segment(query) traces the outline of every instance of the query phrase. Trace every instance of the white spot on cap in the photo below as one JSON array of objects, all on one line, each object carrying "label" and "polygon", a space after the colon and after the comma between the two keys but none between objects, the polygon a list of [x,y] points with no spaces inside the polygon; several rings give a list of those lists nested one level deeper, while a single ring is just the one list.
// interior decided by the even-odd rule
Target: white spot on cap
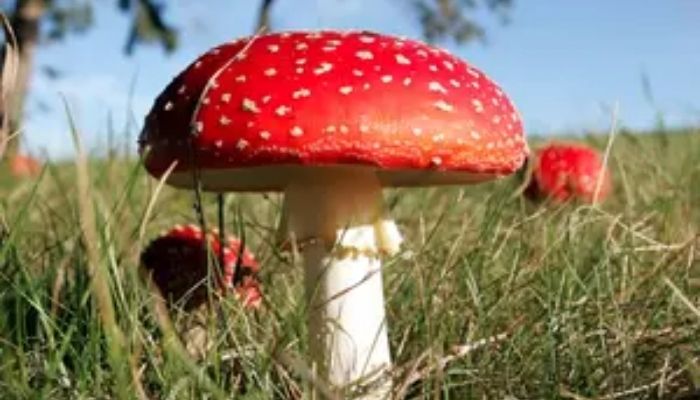
[{"label": "white spot on cap", "polygon": [[433,166],[440,166],[442,163],[443,162],[441,157],[435,156],[433,157],[432,157],[430,161]]},{"label": "white spot on cap", "polygon": [[353,73],[354,76],[361,77],[364,75],[363,71],[362,71],[358,69],[353,69],[352,73]]},{"label": "white spot on cap", "polygon": [[486,144],[486,148],[489,149],[489,150],[494,148],[495,146],[496,145],[492,142],[490,142]]},{"label": "white spot on cap", "polygon": [[279,50],[279,46],[275,44],[271,44],[267,46],[267,49],[272,53],[277,53]]},{"label": "white spot on cap", "polygon": [[292,111],[291,107],[290,107],[282,105],[275,109],[275,113],[279,116],[284,116],[290,112]]},{"label": "white spot on cap", "polygon": [[235,78],[236,83],[237,82],[246,82],[246,76],[244,75],[240,75]]},{"label": "white spot on cap", "polygon": [[480,74],[475,70],[469,67],[467,67],[467,73],[473,77],[475,78],[479,78],[480,76]]},{"label": "white spot on cap", "polygon": [[290,131],[290,135],[294,137],[299,137],[303,135],[303,129],[298,126],[294,126]]},{"label": "white spot on cap", "polygon": [[177,93],[181,95],[182,94],[184,94],[186,90],[186,86],[184,84],[180,86],[177,92]]},{"label": "white spot on cap", "polygon": [[437,92],[439,92],[445,94],[447,93],[447,89],[444,88],[440,83],[435,81],[431,81],[428,86],[430,91]]},{"label": "white spot on cap", "polygon": [[437,134],[432,137],[433,142],[437,143],[440,142],[444,141],[445,137],[445,135],[441,133]]},{"label": "white spot on cap", "polygon": [[195,69],[200,67],[202,65],[202,61],[198,61],[194,63],[194,67]]},{"label": "white spot on cap", "polygon": [[453,87],[457,88],[461,87],[461,85],[459,81],[455,79],[451,79],[450,82],[450,83]]},{"label": "white spot on cap", "polygon": [[409,86],[411,84],[412,80],[410,77],[406,77],[408,78],[404,78],[403,83],[405,86]]},{"label": "white spot on cap", "polygon": [[323,130],[327,133],[335,133],[337,130],[335,126],[333,125],[329,125]]},{"label": "white spot on cap", "polygon": [[476,130],[472,130],[471,132],[470,130],[470,137],[475,140],[479,140],[481,137],[480,133],[477,131]]},{"label": "white spot on cap", "polygon": [[327,52],[332,52],[336,50],[337,50],[337,48],[332,46],[324,46],[323,48],[322,46],[322,51]]},{"label": "white spot on cap", "polygon": [[318,39],[322,37],[322,35],[318,32],[312,32],[314,33],[310,33],[305,36],[308,39]]},{"label": "white spot on cap", "polygon": [[299,42],[295,47],[296,50],[304,50],[308,49],[308,45],[306,43],[302,42]]},{"label": "white spot on cap", "polygon": [[223,93],[221,96],[221,101],[225,103],[227,103],[229,102],[231,98],[231,94],[229,93]]},{"label": "white spot on cap", "polygon": [[250,143],[246,140],[241,138],[237,141],[236,146],[237,149],[242,150],[246,148],[249,144]]},{"label": "white spot on cap", "polygon": [[369,126],[365,125],[360,125],[359,129],[361,133],[365,133],[369,132]]},{"label": "white spot on cap", "polygon": [[271,96],[269,95],[267,95],[262,98],[262,102],[265,104],[269,103],[270,99],[271,101]]},{"label": "white spot on cap", "polygon": [[305,88],[302,88],[292,93],[292,98],[295,99],[299,99],[305,97],[309,97],[311,93],[309,89]]},{"label": "white spot on cap", "polygon": [[231,122],[231,120],[227,117],[223,115],[222,115],[219,120],[219,121],[222,126],[226,126],[230,124]]},{"label": "white spot on cap", "polygon": [[380,78],[383,83],[390,83],[393,79],[394,78],[390,75],[385,75]]},{"label": "white spot on cap", "polygon": [[499,106],[500,102],[499,102],[498,98],[493,97],[492,99],[491,97],[491,101],[494,106]]},{"label": "white spot on cap", "polygon": [[363,43],[368,44],[375,42],[376,39],[373,37],[364,35],[359,37],[359,41]]},{"label": "white spot on cap", "polygon": [[353,90],[352,86],[344,86],[339,88],[339,92],[344,95],[349,95]]},{"label": "white spot on cap", "polygon": [[454,64],[452,62],[445,60],[447,61],[443,61],[443,65],[450,71],[454,71]]},{"label": "white spot on cap", "polygon": [[219,140],[214,143],[216,148],[221,148],[223,144],[223,140]]},{"label": "white spot on cap", "polygon": [[411,63],[411,62],[407,57],[402,54],[397,54],[395,57],[396,60],[398,64],[405,65],[410,65]]},{"label": "white spot on cap", "polygon": [[501,117],[497,115],[496,115],[492,117],[492,123],[496,125],[500,123],[501,119]]},{"label": "white spot on cap", "polygon": [[210,103],[210,101],[209,97],[205,97],[202,99],[202,103],[205,104],[205,105]]},{"label": "white spot on cap", "polygon": [[421,128],[415,127],[413,129],[412,127],[412,132],[415,136],[419,136],[422,135],[423,131]]},{"label": "white spot on cap", "polygon": [[480,82],[475,81],[471,82],[471,86],[477,89],[481,86],[480,85],[479,83]]},{"label": "white spot on cap", "polygon": [[199,121],[197,121],[195,125],[195,130],[197,133],[201,133],[203,131],[204,125],[203,127],[203,122]]},{"label": "white spot on cap", "polygon": [[433,72],[437,72],[438,71],[438,67],[435,65],[431,64],[430,66],[429,64],[429,70]]},{"label": "white spot on cap", "polygon": [[369,90],[371,86],[369,83],[364,83],[363,85],[363,89],[365,90]]},{"label": "white spot on cap", "polygon": [[236,60],[243,60],[247,57],[247,53],[244,51],[240,51],[235,57]]},{"label": "white spot on cap", "polygon": [[472,102],[472,104],[474,107],[475,112],[480,113],[481,113],[485,110],[481,101],[477,99],[473,99]]},{"label": "white spot on cap", "polygon": [[261,111],[260,110],[257,105],[253,100],[246,98],[245,97],[242,101],[242,109],[245,111],[254,113],[258,113]]},{"label": "white spot on cap", "polygon": [[264,130],[262,131],[261,131],[259,135],[261,139],[265,140],[269,140],[271,137],[271,133],[268,131]]},{"label": "white spot on cap", "polygon": [[434,103],[435,107],[441,111],[450,112],[454,111],[454,105],[450,104],[443,100],[438,100],[438,101]]},{"label": "white spot on cap", "polygon": [[512,121],[514,122],[518,122],[519,118],[518,114],[515,112],[511,112],[510,116]]},{"label": "white spot on cap", "polygon": [[372,60],[374,57],[373,53],[367,50],[360,50],[362,51],[358,51],[355,53],[356,57],[362,60]]},{"label": "white spot on cap", "polygon": [[274,76],[277,74],[277,70],[274,68],[269,68],[264,71],[264,75],[270,77]]},{"label": "white spot on cap", "polygon": [[326,62],[322,62],[319,67],[314,69],[314,74],[319,75],[326,73],[332,70],[333,66],[333,64]]},{"label": "white spot on cap", "polygon": [[296,73],[298,74],[302,74],[304,72],[304,68],[300,67],[297,67],[295,70]]},{"label": "white spot on cap", "polygon": [[339,128],[340,132],[343,133],[347,133],[349,132],[349,128],[345,125],[340,125]]},{"label": "white spot on cap", "polygon": [[326,43],[331,46],[335,46],[336,47],[342,45],[342,41],[337,39],[329,39],[331,40],[327,40]]},{"label": "white spot on cap", "polygon": [[300,59],[296,59],[295,62],[296,65],[302,65],[306,64],[307,60],[308,59],[302,58],[298,58]]},{"label": "white spot on cap", "polygon": [[424,50],[422,49],[420,49],[416,51],[416,54],[421,57],[426,58],[428,57],[428,53]]},{"label": "white spot on cap", "polygon": [[173,109],[174,107],[173,103],[171,101],[167,101],[163,108],[165,112],[166,111],[169,111]]}]

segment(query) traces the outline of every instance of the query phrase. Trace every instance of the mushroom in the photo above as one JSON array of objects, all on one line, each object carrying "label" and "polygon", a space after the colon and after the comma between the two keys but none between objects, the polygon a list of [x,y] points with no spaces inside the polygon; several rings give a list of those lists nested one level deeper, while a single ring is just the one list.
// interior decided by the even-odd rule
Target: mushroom
[{"label": "mushroom", "polygon": [[[202,357],[209,345],[204,320],[208,312],[207,304],[211,294],[210,285],[220,296],[231,290],[247,309],[259,308],[262,298],[259,284],[255,276],[260,267],[253,255],[246,248],[241,252],[240,241],[232,237],[227,238],[223,250],[223,266],[221,275],[214,273],[209,267],[208,259],[212,256],[216,257],[221,249],[218,235],[214,232],[210,233],[206,239],[197,225],[177,225],[151,242],[141,255],[142,271],[154,284],[171,308],[179,307],[192,317],[192,324],[187,324],[182,334],[187,350],[191,355]],[[234,287],[233,279],[237,267],[241,268],[243,280]]]},{"label": "mushroom", "polygon": [[531,173],[528,178],[530,179],[525,194],[532,199],[540,199],[547,198],[557,202],[563,202],[573,199],[588,203],[603,201],[609,194],[611,190],[611,182],[610,173],[603,163],[597,150],[582,144],[564,143],[550,143],[537,149],[532,157]]},{"label": "mushroom", "polygon": [[35,177],[39,175],[42,167],[39,161],[29,155],[25,155],[17,154],[10,157],[10,167],[11,173],[14,177],[19,178]]},{"label": "mushroom", "polygon": [[158,178],[177,160],[177,166],[166,182],[177,187],[192,187],[192,170],[196,168],[202,189],[209,191],[280,191],[284,193],[282,233],[294,239],[305,260],[305,287],[308,306],[308,342],[314,369],[336,389],[372,379],[377,383],[364,398],[385,398],[391,388],[388,373],[391,363],[382,286],[381,255],[397,253],[402,238],[394,222],[385,215],[381,188],[478,183],[511,174],[523,164],[528,152],[519,115],[502,90],[482,72],[446,51],[412,40],[363,31],[320,31],[316,32],[280,32],[236,40],[214,48],[198,58],[168,85],[149,112],[140,138],[147,171]]}]

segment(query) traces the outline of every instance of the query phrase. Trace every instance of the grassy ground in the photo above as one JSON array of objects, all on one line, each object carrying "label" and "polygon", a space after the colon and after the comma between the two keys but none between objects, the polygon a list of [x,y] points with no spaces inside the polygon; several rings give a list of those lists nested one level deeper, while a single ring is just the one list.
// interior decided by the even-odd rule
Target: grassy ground
[{"label": "grassy ground", "polygon": [[[386,191],[386,198],[407,240],[403,253],[386,262],[385,279],[392,350],[395,357],[397,390],[406,398],[503,399],[673,398],[700,385],[700,131],[673,134],[617,135],[609,160],[616,183],[613,198],[601,206],[531,204],[514,194],[518,186],[515,178],[481,186]],[[49,166],[39,180],[14,182],[2,176],[0,214],[3,230],[0,248],[0,398],[205,398],[297,398],[309,384],[304,378],[305,332],[300,265],[274,251],[272,241],[280,204],[278,196],[238,195],[228,196],[229,231],[245,231],[246,240],[261,261],[265,300],[262,310],[248,312],[228,298],[208,325],[217,340],[207,359],[195,362],[184,355],[137,273],[139,252],[150,239],[173,224],[195,222],[191,193],[164,188],[149,207],[158,185],[136,164],[113,161],[74,166]],[[215,221],[214,197],[206,195],[207,221]],[[184,324],[182,315],[173,315],[175,331]],[[589,139],[603,149],[607,137]]]}]

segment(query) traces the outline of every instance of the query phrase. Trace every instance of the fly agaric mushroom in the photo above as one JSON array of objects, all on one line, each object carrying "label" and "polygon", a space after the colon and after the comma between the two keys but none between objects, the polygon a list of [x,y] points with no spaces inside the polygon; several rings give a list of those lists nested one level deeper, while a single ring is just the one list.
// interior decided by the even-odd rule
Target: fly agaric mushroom
[{"label": "fly agaric mushroom", "polygon": [[166,182],[185,189],[192,186],[192,170],[196,168],[202,189],[210,191],[284,191],[283,233],[295,238],[305,259],[305,286],[309,310],[309,346],[315,370],[337,388],[381,375],[380,383],[365,398],[385,398],[391,385],[386,373],[391,364],[385,317],[380,255],[397,251],[402,240],[394,221],[385,218],[381,192],[384,187],[472,184],[511,174],[521,166],[528,152],[519,115],[502,90],[482,72],[447,52],[419,42],[363,31],[323,31],[315,32],[281,32],[237,40],[218,46],[198,58],[168,85],[148,114],[140,140],[147,170],[158,178],[176,161],[177,165]]},{"label": "fly agaric mushroom", "polygon": [[[215,232],[204,237],[199,227],[192,225],[178,225],[151,242],[141,256],[143,271],[147,274],[170,306],[180,305],[189,315],[181,331],[181,335],[188,353],[194,357],[203,358],[211,345],[206,320],[208,314],[207,301],[209,297],[208,282],[214,282],[213,289],[224,294],[230,289],[246,308],[256,308],[260,305],[262,297],[259,284],[255,277],[260,267],[252,254],[246,249],[240,250],[240,241],[234,238],[227,238],[223,251],[223,267],[220,274],[210,273],[208,260],[210,256],[218,256],[221,249],[219,237]],[[237,266],[241,267],[243,279],[234,287],[233,279]],[[208,276],[214,278],[209,281]]]},{"label": "fly agaric mushroom", "polygon": [[42,167],[40,163],[36,159],[31,156],[27,155],[16,154],[10,158],[10,169],[11,173],[14,177],[19,178],[33,177],[39,175]]},{"label": "fly agaric mushroom", "polygon": [[584,202],[591,203],[604,200],[611,191],[611,182],[610,173],[602,162],[597,150],[581,144],[551,143],[536,150],[532,160],[530,181],[525,192],[527,196],[533,199],[549,198],[558,202],[564,202],[571,199],[576,199]]},{"label": "fly agaric mushroom", "polygon": [[[218,257],[220,246],[219,236],[211,232],[208,236],[208,245],[199,227],[192,225],[178,225],[151,242],[141,256],[143,268],[168,302],[172,305],[181,305],[184,310],[190,311],[200,307],[207,302],[208,296],[207,284],[209,275],[208,260],[210,256]],[[244,278],[240,284],[234,287],[233,278],[240,251],[240,241],[234,238],[228,238],[223,250],[224,261],[221,276],[212,274],[215,289],[221,291],[233,290],[246,307],[259,307],[261,297],[259,286],[253,275],[259,271],[259,264],[247,249],[243,250],[240,264]]]}]

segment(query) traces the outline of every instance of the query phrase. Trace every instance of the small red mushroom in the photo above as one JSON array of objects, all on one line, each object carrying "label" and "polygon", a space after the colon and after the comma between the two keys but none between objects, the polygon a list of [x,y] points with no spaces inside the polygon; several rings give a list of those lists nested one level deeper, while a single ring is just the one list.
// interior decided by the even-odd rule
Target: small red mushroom
[{"label": "small red mushroom", "polygon": [[[210,250],[206,249],[207,244],[201,230],[196,225],[177,225],[150,243],[141,256],[143,267],[169,303],[181,305],[186,310],[192,310],[204,304],[208,297],[207,285],[208,267],[207,257],[218,257],[220,246],[218,235],[211,232],[208,236]],[[251,252],[244,248],[240,265],[243,272],[243,281],[234,288],[233,283],[234,271],[236,267],[240,250],[240,241],[230,236],[224,246],[224,262],[221,276],[217,277],[213,274],[216,289],[223,291],[232,289],[246,307],[258,307],[262,300],[259,283],[254,276],[261,268]]]},{"label": "small red mushroom", "polygon": [[530,181],[525,193],[529,197],[533,199],[548,198],[558,202],[563,202],[573,199],[588,203],[603,201],[609,194],[611,190],[611,179],[609,171],[603,164],[598,151],[582,144],[556,143],[551,143],[536,150],[531,160],[532,163]]},{"label": "small red mushroom", "polygon": [[10,171],[13,176],[19,178],[35,177],[40,174],[42,166],[40,162],[31,156],[27,155],[16,154],[10,158]]}]

